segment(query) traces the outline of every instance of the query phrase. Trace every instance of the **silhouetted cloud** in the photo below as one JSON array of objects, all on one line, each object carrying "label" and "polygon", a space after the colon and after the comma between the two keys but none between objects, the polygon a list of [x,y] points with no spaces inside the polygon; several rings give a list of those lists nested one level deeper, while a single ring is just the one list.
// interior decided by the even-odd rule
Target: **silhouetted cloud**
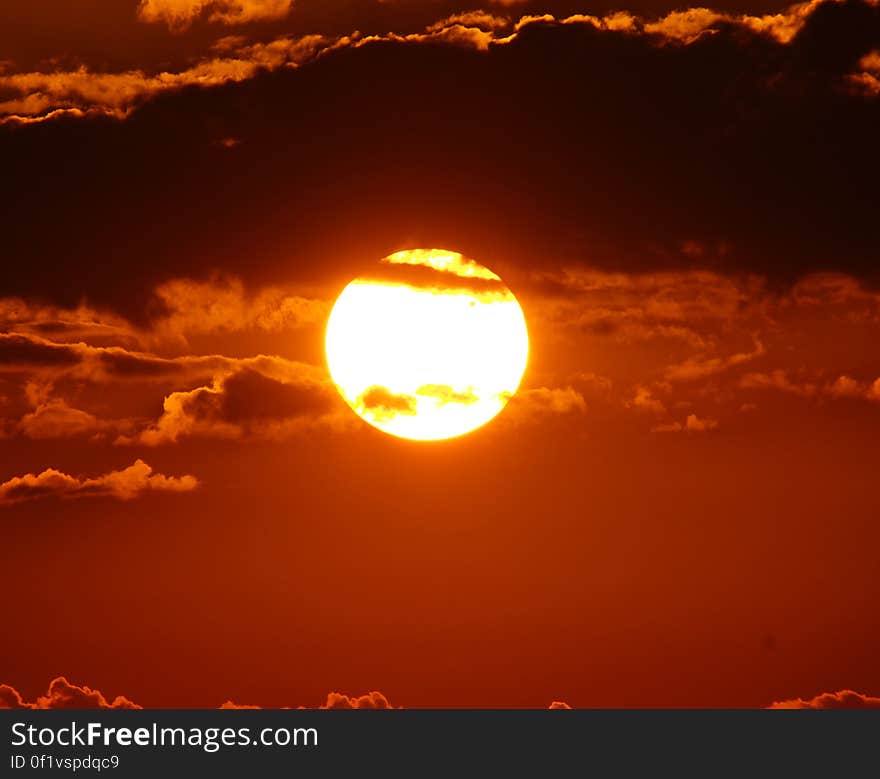
[{"label": "silhouetted cloud", "polygon": [[97,346],[132,346],[138,344],[139,338],[135,328],[123,317],[111,311],[100,311],[83,304],[69,309],[49,304],[41,304],[19,298],[0,298],[0,333],[33,335],[57,342],[69,342],[85,341]]},{"label": "silhouetted cloud", "polygon": [[80,363],[82,350],[80,345],[59,344],[37,337],[6,333],[1,333],[0,338],[0,370],[17,370],[34,367],[66,368]]},{"label": "silhouetted cloud", "polygon": [[73,343],[53,341],[39,336],[14,333],[0,333],[0,373],[13,373],[32,372],[55,377],[66,375],[93,382],[121,381],[129,378],[144,379],[161,379],[200,372],[205,373],[235,363],[234,359],[214,355],[167,358],[148,353],[113,346],[107,347],[92,346],[81,341]]},{"label": "silhouetted cloud", "polygon": [[[878,158],[873,152],[878,102],[851,91],[846,78],[875,62],[878,7],[851,0],[810,4],[767,18],[763,33],[755,21],[724,12],[646,20],[621,14],[533,19],[497,33],[456,23],[432,32],[377,37],[333,35],[228,41],[201,62],[162,73],[3,72],[2,88],[20,116],[40,117],[39,110],[102,111],[130,117],[124,122],[66,119],[2,133],[4,180],[17,195],[9,210],[3,249],[19,266],[8,293],[73,304],[86,293],[94,307],[128,309],[173,276],[200,277],[217,267],[243,277],[246,285],[279,269],[300,278],[327,271],[330,256],[339,274],[405,245],[454,246],[491,264],[517,293],[533,272],[593,267],[625,276],[686,270],[707,275],[708,293],[743,293],[751,273],[776,286],[832,266],[865,278],[875,273]],[[620,305],[584,306],[573,300],[583,327],[627,341],[660,337],[710,345],[693,322],[676,321],[674,309],[643,312]],[[82,207],[48,184],[62,168],[85,187]],[[99,270],[124,243],[132,272],[112,283]],[[118,163],[95,174],[93,161],[109,146],[118,151]],[[420,196],[412,198],[412,160],[419,160]],[[416,85],[432,83],[430,117]],[[306,208],[281,207],[293,190]],[[360,94],[350,88],[361,77],[373,86]],[[778,38],[782,28],[798,31],[785,43]],[[163,230],[151,229],[160,203]],[[231,150],[218,142],[229,137],[240,141]],[[786,154],[772,154],[784,138]],[[46,218],[60,229],[41,229]],[[197,193],[222,192],[209,200]]]},{"label": "silhouetted cloud", "polygon": [[[780,13],[758,16],[722,12],[700,7],[674,11],[651,21],[621,10],[604,16],[581,14],[558,17],[551,14],[524,15],[515,22],[480,10],[462,11],[431,24],[421,33],[388,32],[382,35],[312,36],[278,38],[268,43],[247,44],[232,36],[214,49],[230,56],[206,59],[183,71],[148,74],[136,70],[120,73],[97,73],[86,70],[47,73],[35,72],[0,74],[0,86],[17,96],[0,104],[0,115],[19,122],[63,116],[87,116],[98,113],[124,118],[136,105],[154,95],[192,85],[207,87],[254,78],[260,70],[300,64],[322,53],[384,42],[415,44],[440,44],[486,51],[492,46],[504,46],[516,40],[517,35],[532,25],[583,26],[605,33],[643,36],[651,42],[693,44],[706,34],[715,34],[726,28],[737,28],[789,45],[819,8],[835,0],[812,0],[794,5]],[[141,0],[137,14],[142,21],[166,23],[174,31],[183,30],[204,13],[209,21],[230,24],[282,18],[289,12],[294,0]],[[840,74],[841,84],[846,78],[871,93],[876,71],[874,58],[869,51],[862,59],[851,63],[862,70]]]},{"label": "silhouetted cloud", "polygon": [[172,393],[165,398],[161,417],[135,435],[119,437],[118,444],[140,443],[153,446],[175,442],[182,438],[191,436],[238,439],[245,438],[281,438],[292,434],[333,414],[339,406],[339,399],[334,387],[321,371],[314,367],[273,358],[264,357],[240,362],[227,372],[217,376],[211,385]]},{"label": "silhouetted cloud", "polygon": [[229,57],[212,57],[180,71],[148,74],[138,69],[114,73],[94,72],[83,66],[75,70],[0,74],[0,89],[17,96],[0,102],[0,123],[24,124],[62,118],[84,118],[100,116],[124,119],[138,106],[160,94],[178,91],[186,87],[208,87],[240,82],[253,78],[263,70],[273,70],[284,66],[293,67],[314,57],[328,43],[323,36],[305,36],[297,38],[284,38],[265,44],[260,43],[244,46]]}]

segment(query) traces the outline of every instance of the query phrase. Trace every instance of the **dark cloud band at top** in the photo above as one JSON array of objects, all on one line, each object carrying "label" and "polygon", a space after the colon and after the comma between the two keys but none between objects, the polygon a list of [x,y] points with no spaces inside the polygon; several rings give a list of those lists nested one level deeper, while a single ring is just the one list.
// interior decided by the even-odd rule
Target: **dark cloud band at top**
[{"label": "dark cloud band at top", "polygon": [[[150,98],[190,86],[210,87],[252,79],[262,71],[297,67],[315,58],[340,49],[361,47],[377,43],[436,44],[486,51],[515,41],[520,32],[534,25],[586,26],[606,32],[646,37],[658,45],[673,42],[688,44],[730,25],[787,44],[798,34],[818,8],[841,0],[809,0],[793,5],[781,13],[763,15],[733,14],[701,7],[675,11],[654,20],[646,19],[623,10],[600,16],[583,13],[561,16],[545,13],[511,18],[476,12],[455,14],[426,27],[423,32],[364,35],[356,30],[345,36],[307,35],[285,36],[262,42],[246,43],[244,38],[232,36],[223,39],[213,48],[214,54],[183,70],[151,73],[139,69],[120,72],[96,72],[84,67],[71,71],[0,72],[0,89],[13,96],[0,103],[0,123],[29,123],[66,116],[106,115],[124,119],[132,110]],[[224,0],[143,0],[139,9],[145,21],[164,21],[171,25],[186,23],[204,11],[222,4]],[[289,8],[289,0],[250,0],[236,7],[243,14],[277,13]],[[872,52],[868,51],[863,58],[849,61],[856,74],[872,75]],[[864,82],[869,93],[871,80]]]},{"label": "dark cloud band at top", "polygon": [[[444,41],[380,40],[341,47],[305,66],[258,73],[212,89],[193,86],[149,102],[123,122],[103,119],[53,122],[0,130],[0,161],[16,202],[2,217],[4,254],[15,259],[15,272],[6,279],[7,292],[75,305],[84,295],[96,305],[112,302],[126,314],[169,276],[202,276],[214,267],[252,279],[352,277],[364,264],[407,246],[450,246],[491,266],[515,292],[524,273],[579,264],[627,271],[687,268],[752,271],[786,282],[814,270],[838,270],[874,279],[880,248],[874,222],[878,207],[876,137],[880,121],[880,101],[854,90],[847,79],[880,44],[877,6],[852,0],[816,4],[787,44],[740,21],[714,18],[702,34],[693,31],[707,20],[673,20],[688,41],[583,22],[530,21],[507,43],[480,50]],[[121,279],[107,273],[122,246],[130,269]],[[55,181],[83,181],[75,203]],[[218,138],[239,139],[233,147],[216,144]],[[113,165],[101,163],[112,148]]]}]

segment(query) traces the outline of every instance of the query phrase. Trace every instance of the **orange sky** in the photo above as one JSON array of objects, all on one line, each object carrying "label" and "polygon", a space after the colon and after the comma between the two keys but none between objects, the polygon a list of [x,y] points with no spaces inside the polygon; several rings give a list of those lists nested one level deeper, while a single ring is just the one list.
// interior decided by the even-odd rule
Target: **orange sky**
[{"label": "orange sky", "polygon": [[[871,3],[817,3],[790,9],[757,5],[672,14],[669,7],[593,8],[553,2],[450,7],[440,3],[348,3],[331,17],[306,0],[227,7],[180,2],[175,23],[138,18],[138,4],[93,1],[72,26],[68,4],[8,3],[0,28],[0,159],[13,200],[0,221],[5,274],[0,288],[0,569],[7,637],[0,651],[1,702],[100,699],[55,677],[148,707],[323,705],[333,691],[407,707],[758,706],[834,693],[813,705],[851,705],[878,693],[876,440],[880,427],[880,293],[876,285],[880,7]],[[324,325],[335,297],[364,266],[398,249],[435,246],[462,251],[497,272],[521,302],[531,335],[530,361],[520,392],[493,423],[460,439],[424,444],[392,438],[359,421],[332,386],[323,356]]]}]

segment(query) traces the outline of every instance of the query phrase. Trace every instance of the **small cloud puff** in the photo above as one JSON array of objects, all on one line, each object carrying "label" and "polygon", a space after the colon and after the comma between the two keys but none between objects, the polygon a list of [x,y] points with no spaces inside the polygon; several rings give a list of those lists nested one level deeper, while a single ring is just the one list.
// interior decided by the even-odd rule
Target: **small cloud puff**
[{"label": "small cloud puff", "polygon": [[[64,676],[56,678],[51,682],[47,693],[30,702],[25,700],[18,690],[7,684],[0,684],[0,709],[141,709],[142,707],[123,696],[118,696],[110,702],[100,691],[84,686],[72,685]],[[350,696],[336,692],[329,693],[324,704],[316,708],[320,709],[349,709],[376,710],[394,708],[383,693],[376,691],[359,696]],[[260,706],[239,704],[227,699],[219,708],[226,710],[260,709]]]}]

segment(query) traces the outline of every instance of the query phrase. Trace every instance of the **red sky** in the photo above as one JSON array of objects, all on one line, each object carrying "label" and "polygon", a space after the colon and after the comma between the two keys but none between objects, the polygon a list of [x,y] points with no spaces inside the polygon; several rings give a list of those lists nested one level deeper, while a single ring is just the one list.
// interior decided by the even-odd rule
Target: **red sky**
[{"label": "red sky", "polygon": [[[555,700],[581,707],[758,706],[797,700],[810,705],[869,704],[880,691],[875,452],[880,423],[880,293],[876,285],[880,9],[873,3],[746,4],[678,13],[659,2],[616,8],[554,3],[276,3],[110,2],[29,4],[12,0],[0,12],[0,159],[11,201],[0,219],[0,529],[0,578],[5,626],[0,676],[23,700],[111,702],[119,695],[144,707],[323,705],[332,691],[356,697],[374,691],[404,707],[545,707]],[[391,438],[358,421],[330,383],[323,357],[323,329],[333,299],[364,263],[412,246],[463,251],[497,272],[522,302],[531,335],[531,359],[521,391],[497,420],[472,435],[431,445]]]}]

